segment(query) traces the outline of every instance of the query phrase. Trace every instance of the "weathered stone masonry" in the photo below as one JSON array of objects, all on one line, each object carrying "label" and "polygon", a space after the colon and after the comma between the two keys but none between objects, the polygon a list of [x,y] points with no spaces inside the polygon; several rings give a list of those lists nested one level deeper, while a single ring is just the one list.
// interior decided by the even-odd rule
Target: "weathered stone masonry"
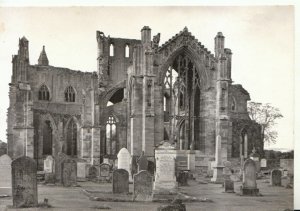
[{"label": "weathered stone masonry", "polygon": [[19,53],[13,56],[12,64],[13,68],[9,94],[10,102],[7,121],[8,125],[7,131],[9,155],[14,158],[24,155],[34,158],[42,167],[43,159],[50,154],[55,156],[61,151],[73,157],[82,158],[93,164],[100,163],[105,156],[115,159],[118,152],[122,147],[126,147],[132,155],[139,156],[144,151],[146,156],[153,160],[155,146],[164,140],[176,145],[179,160],[185,160],[188,153],[196,153],[196,167],[203,167],[214,158],[216,136],[220,135],[222,140],[222,158],[226,160],[248,156],[254,146],[260,153],[263,147],[259,131],[261,126],[250,120],[247,112],[247,102],[250,98],[249,93],[240,85],[232,84],[231,73],[232,54],[230,49],[224,47],[225,38],[220,31],[215,38],[215,55],[209,51],[185,28],[162,45],[159,45],[160,33],[151,38],[151,29],[146,26],[141,29],[141,40],[132,39],[112,38],[99,31],[96,34],[98,47],[97,64],[97,73],[84,72],[50,66],[44,46],[36,65],[29,64],[28,41],[25,37],[19,40]]}]

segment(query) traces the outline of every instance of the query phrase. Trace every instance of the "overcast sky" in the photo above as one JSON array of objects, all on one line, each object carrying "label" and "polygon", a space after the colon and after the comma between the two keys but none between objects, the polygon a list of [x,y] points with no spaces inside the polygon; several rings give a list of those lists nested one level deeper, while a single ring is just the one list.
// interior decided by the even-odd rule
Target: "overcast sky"
[{"label": "overcast sky", "polygon": [[45,45],[50,65],[84,71],[96,71],[96,59],[97,53],[96,30],[99,30],[112,37],[140,39],[140,29],[145,25],[150,26],[153,35],[161,33],[161,44],[168,40],[186,26],[193,35],[213,53],[214,47],[214,37],[220,30],[225,37],[225,47],[231,49],[233,53],[232,78],[236,84],[241,84],[249,92],[252,101],[268,103],[280,109],[284,117],[277,122],[278,138],[277,143],[266,147],[293,149],[294,71],[294,10],[292,6],[279,6],[251,7],[122,7],[58,8],[0,8],[0,74],[1,78],[0,89],[1,96],[0,113],[0,140],[6,141],[6,114],[9,103],[8,94],[10,79],[12,72],[11,59],[13,54],[17,54],[18,46],[18,39],[24,35],[29,41],[30,64],[36,64],[43,45]]}]

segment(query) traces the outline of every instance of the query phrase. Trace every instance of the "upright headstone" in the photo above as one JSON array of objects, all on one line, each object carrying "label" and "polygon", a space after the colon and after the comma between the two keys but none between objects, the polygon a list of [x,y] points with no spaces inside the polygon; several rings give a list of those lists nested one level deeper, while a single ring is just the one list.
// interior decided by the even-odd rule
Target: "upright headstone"
[{"label": "upright headstone", "polygon": [[55,183],[55,176],[54,172],[55,166],[54,158],[50,155],[48,155],[44,161],[44,165],[45,179],[45,183]]},{"label": "upright headstone", "polygon": [[252,152],[249,156],[251,160],[252,158],[253,162],[254,160],[256,164],[256,171],[259,172],[260,172],[261,165],[260,160],[260,155],[257,153],[255,148],[253,148]]},{"label": "upright headstone", "polygon": [[61,172],[62,167],[61,166],[65,159],[69,158],[68,157],[67,155],[61,152],[59,152],[57,156],[55,158],[55,170],[56,180],[60,183],[62,183]]},{"label": "upright headstone", "polygon": [[155,150],[156,170],[155,177],[154,188],[153,190],[155,194],[166,194],[174,192],[176,192],[178,185],[176,181],[175,170],[175,165],[176,151],[174,146],[167,142],[165,142]]},{"label": "upright headstone", "polygon": [[153,182],[153,178],[151,174],[148,171],[144,170],[143,170],[138,173],[134,175],[133,184],[134,185],[133,198],[134,201],[152,201],[152,196]]},{"label": "upright headstone", "polygon": [[256,164],[252,159],[248,159],[244,162],[243,171],[243,184],[241,187],[241,194],[244,195],[248,195],[252,196],[259,195],[259,189],[257,188],[256,179]]},{"label": "upright headstone", "polygon": [[112,178],[113,186],[113,193],[128,193],[129,191],[129,172],[124,169],[117,169],[113,171],[113,180]]},{"label": "upright headstone", "polygon": [[12,185],[11,178],[11,163],[12,161],[10,157],[6,154],[5,154],[0,157],[0,188],[4,188],[9,189],[8,191],[11,195],[11,189]]},{"label": "upright headstone", "polygon": [[62,164],[62,168],[61,170],[62,176],[62,184],[66,187],[72,186],[76,186],[77,184],[77,164],[75,159],[68,158],[67,160],[66,158]]},{"label": "upright headstone", "polygon": [[118,169],[124,169],[128,172],[129,176],[129,181],[132,182],[131,170],[130,169],[131,156],[129,152],[126,148],[122,148],[119,152],[117,156],[118,158]]},{"label": "upright headstone", "polygon": [[216,183],[222,183],[224,182],[223,175],[223,170],[224,166],[222,164],[222,146],[221,142],[222,140],[220,135],[218,135],[216,141],[215,159],[215,164],[213,174],[213,179],[212,177],[211,182]]},{"label": "upright headstone", "polygon": [[178,172],[177,179],[177,181],[179,186],[188,186],[188,181],[189,173],[187,171],[181,170]]},{"label": "upright headstone", "polygon": [[100,181],[110,181],[111,177],[110,168],[111,170],[111,165],[110,165],[106,163],[102,163],[102,165],[101,163],[99,167],[100,169],[100,175],[99,177]]},{"label": "upright headstone", "polygon": [[280,167],[283,169],[288,171],[288,174],[294,174],[294,159],[280,159]]},{"label": "upright headstone", "polygon": [[86,175],[87,175],[86,171],[87,167],[85,166],[87,166],[87,162],[83,160],[78,160],[77,163],[77,180],[80,181],[85,181],[86,179]]},{"label": "upright headstone", "polygon": [[280,170],[276,169],[275,169],[271,171],[270,182],[271,185],[274,186],[281,186],[281,180],[282,172]]},{"label": "upright headstone", "polygon": [[94,165],[90,167],[88,173],[88,178],[93,181],[98,179],[99,175],[99,167]]},{"label": "upright headstone", "polygon": [[13,206],[17,208],[28,207],[35,207],[38,205],[37,182],[36,175],[37,177],[37,166],[36,162],[32,158],[24,156],[22,156],[12,161],[11,165],[12,169],[12,186],[13,202]]},{"label": "upright headstone", "polygon": [[267,161],[264,157],[263,160],[262,158],[260,162],[261,164],[261,168],[266,168],[267,166]]},{"label": "upright headstone", "polygon": [[228,193],[234,193],[234,183],[231,179],[232,172],[231,171],[231,166],[232,166],[230,161],[225,161],[224,163],[223,161],[224,167],[223,172],[224,180],[224,184],[225,192]]},{"label": "upright headstone", "polygon": [[138,172],[145,170],[147,171],[148,167],[148,160],[147,158],[143,153],[139,158],[137,162],[138,166]]}]

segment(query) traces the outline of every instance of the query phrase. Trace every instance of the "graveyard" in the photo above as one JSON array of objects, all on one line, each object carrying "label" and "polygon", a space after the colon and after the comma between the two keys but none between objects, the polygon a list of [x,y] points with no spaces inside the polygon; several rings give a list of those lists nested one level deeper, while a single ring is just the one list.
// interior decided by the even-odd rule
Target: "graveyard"
[{"label": "graveyard", "polygon": [[143,153],[138,158],[131,156],[125,147],[118,152],[118,159],[114,161],[106,159],[99,165],[92,165],[82,160],[74,159],[62,153],[55,158],[48,156],[44,161],[44,171],[38,171],[35,159],[23,156],[12,161],[8,155],[1,155],[0,160],[0,210],[98,210],[102,209],[117,210],[293,210],[293,159],[281,159],[278,167],[267,168],[268,161],[264,159],[255,160],[252,156],[244,161],[240,172],[236,171],[230,161],[220,162],[220,156],[216,153],[216,163],[212,169],[205,172],[187,169],[178,169],[178,163],[176,159],[176,151],[169,143],[165,142],[155,150],[155,166]]}]

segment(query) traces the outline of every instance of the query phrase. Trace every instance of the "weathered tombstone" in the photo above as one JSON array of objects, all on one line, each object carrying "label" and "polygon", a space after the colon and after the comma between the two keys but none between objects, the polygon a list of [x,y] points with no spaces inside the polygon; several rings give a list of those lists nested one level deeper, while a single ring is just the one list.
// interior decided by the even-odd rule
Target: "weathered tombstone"
[{"label": "weathered tombstone", "polygon": [[155,171],[155,163],[152,161],[148,161],[148,172],[152,175],[154,175]]},{"label": "weathered tombstone", "polygon": [[99,167],[100,169],[100,175],[99,177],[100,181],[110,181],[110,174],[111,176],[110,171],[111,167],[110,165],[106,163],[102,163],[102,165],[101,163]]},{"label": "weathered tombstone", "polygon": [[221,145],[222,140],[220,135],[218,135],[216,139],[216,143],[215,158],[215,164],[213,174],[213,179],[212,177],[211,182],[216,183],[220,183],[221,185],[224,181],[223,176],[223,169],[224,167],[222,163],[222,143]]},{"label": "weathered tombstone", "polygon": [[56,180],[61,183],[62,183],[61,172],[62,167],[61,166],[65,159],[69,158],[68,157],[67,155],[61,152],[59,152],[57,156],[55,158],[55,170]]},{"label": "weathered tombstone", "polygon": [[35,207],[38,205],[37,182],[36,175],[37,177],[37,166],[36,162],[32,158],[24,156],[22,156],[12,161],[11,165],[12,169],[12,186],[13,202],[13,206],[17,208],[28,207]]},{"label": "weathered tombstone", "polygon": [[113,180],[112,178],[113,186],[113,193],[128,193],[129,191],[129,172],[124,169],[117,169],[113,171]]},{"label": "weathered tombstone", "polygon": [[243,184],[241,187],[241,194],[243,195],[247,195],[254,196],[259,195],[259,189],[257,188],[256,179],[256,164],[252,159],[248,159],[244,162],[243,169]]},{"label": "weathered tombstone", "polygon": [[55,183],[55,176],[54,171],[55,163],[54,158],[50,155],[48,155],[44,161],[44,167],[45,177],[45,181],[46,185],[48,183]]},{"label": "weathered tombstone", "polygon": [[231,167],[231,163],[230,161],[227,161],[223,162],[224,167],[223,172],[224,180],[229,179],[230,179],[231,174],[232,176]]},{"label": "weathered tombstone", "polygon": [[175,170],[175,165],[176,151],[174,147],[169,143],[165,142],[155,150],[156,168],[155,180],[154,184],[154,188],[153,190],[155,194],[166,194],[174,192],[176,192],[178,185],[176,181]]},{"label": "weathered tombstone", "polygon": [[86,179],[86,168],[87,162],[84,160],[78,160],[77,163],[77,180],[80,181],[85,181]]},{"label": "weathered tombstone", "polygon": [[96,180],[98,178],[99,174],[99,170],[97,166],[91,166],[89,169],[88,178],[93,181],[94,180]]},{"label": "weathered tombstone", "polygon": [[178,184],[178,185],[183,186],[188,186],[188,181],[189,173],[186,171],[182,170],[178,172],[177,180]]},{"label": "weathered tombstone", "polygon": [[138,173],[134,175],[133,184],[134,185],[133,198],[134,201],[152,201],[152,196],[153,182],[153,178],[151,174],[145,170],[143,170]]},{"label": "weathered tombstone", "polygon": [[143,153],[139,158],[137,162],[138,166],[138,172],[144,170],[146,170],[147,172],[148,166],[148,162],[147,158]]},{"label": "weathered tombstone", "polygon": [[[11,163],[12,161],[10,157],[6,154],[5,154],[0,157],[0,188],[9,188],[9,190],[12,186],[11,177]],[[11,193],[11,190],[7,191]]]},{"label": "weathered tombstone", "polygon": [[261,159],[261,163],[260,161],[261,165],[261,168],[266,168],[267,166],[267,160],[265,158]]},{"label": "weathered tombstone", "polygon": [[67,159],[65,159],[61,166],[62,167],[61,172],[62,176],[62,184],[66,187],[72,186],[76,186],[77,184],[77,165],[76,160],[69,158]]},{"label": "weathered tombstone", "polygon": [[294,159],[280,159],[280,167],[283,169],[288,171],[288,174],[294,174]]},{"label": "weathered tombstone", "polygon": [[259,172],[260,172],[261,165],[259,164],[261,164],[260,161],[260,155],[257,153],[255,148],[253,148],[252,153],[249,155],[250,159],[251,159],[255,162],[256,166],[256,171]]},{"label": "weathered tombstone", "polygon": [[132,182],[131,170],[130,169],[131,156],[129,152],[126,148],[122,148],[119,152],[117,156],[118,158],[118,169],[125,169],[129,174],[129,181]]},{"label": "weathered tombstone", "polygon": [[282,172],[280,170],[276,169],[275,169],[271,171],[270,182],[271,185],[274,186],[281,186],[281,180]]},{"label": "weathered tombstone", "polygon": [[234,193],[234,182],[230,179],[225,179],[224,184],[225,192],[228,193]]}]

